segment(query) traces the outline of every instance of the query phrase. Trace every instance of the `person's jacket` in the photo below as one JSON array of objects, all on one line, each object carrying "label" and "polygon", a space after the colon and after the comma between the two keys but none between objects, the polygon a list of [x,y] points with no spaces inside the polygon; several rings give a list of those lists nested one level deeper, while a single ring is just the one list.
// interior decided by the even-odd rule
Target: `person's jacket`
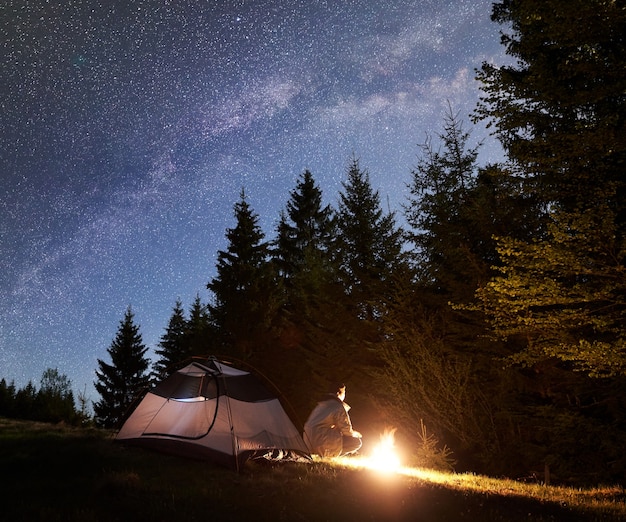
[{"label": "person's jacket", "polygon": [[304,426],[304,439],[311,453],[326,457],[335,457],[340,455],[342,451],[342,436],[352,436],[353,432],[350,418],[348,414],[350,406],[333,394],[329,394],[327,398],[319,402],[309,416]]}]

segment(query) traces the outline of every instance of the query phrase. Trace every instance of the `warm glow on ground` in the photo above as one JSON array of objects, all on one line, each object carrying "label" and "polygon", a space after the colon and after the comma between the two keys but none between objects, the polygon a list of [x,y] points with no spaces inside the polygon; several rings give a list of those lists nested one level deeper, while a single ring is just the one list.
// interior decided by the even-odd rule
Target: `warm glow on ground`
[{"label": "warm glow on ground", "polygon": [[552,486],[539,483],[526,483],[504,478],[495,478],[469,473],[458,473],[401,465],[395,445],[393,433],[385,432],[381,437],[379,445],[374,448],[370,455],[362,454],[332,458],[318,458],[342,467],[352,469],[370,470],[378,474],[384,479],[402,476],[425,483],[436,484],[468,494],[474,492],[485,495],[498,495],[502,497],[514,496],[544,502],[550,502],[564,506],[596,506],[610,512],[623,513],[625,490],[621,485],[587,489],[570,488],[565,486]]}]

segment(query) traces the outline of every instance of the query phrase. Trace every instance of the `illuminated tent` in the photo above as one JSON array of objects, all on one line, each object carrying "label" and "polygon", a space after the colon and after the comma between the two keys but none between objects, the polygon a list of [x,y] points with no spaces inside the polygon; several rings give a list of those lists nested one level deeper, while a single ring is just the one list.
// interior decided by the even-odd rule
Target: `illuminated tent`
[{"label": "illuminated tent", "polygon": [[192,457],[207,459],[238,469],[248,460],[256,458],[297,460],[311,458],[300,434],[286,413],[276,395],[254,375],[213,358],[193,359],[193,360],[149,391],[126,421],[117,435],[116,440]]}]

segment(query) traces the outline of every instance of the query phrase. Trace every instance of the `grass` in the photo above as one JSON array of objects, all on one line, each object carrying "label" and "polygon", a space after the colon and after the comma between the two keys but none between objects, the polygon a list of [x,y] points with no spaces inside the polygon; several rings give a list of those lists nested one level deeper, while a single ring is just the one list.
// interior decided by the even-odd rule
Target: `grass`
[{"label": "grass", "polygon": [[3,521],[147,521],[270,520],[274,521],[371,520],[449,521],[462,520],[497,521],[626,521],[626,490],[619,486],[578,489],[524,483],[469,474],[443,473],[404,467],[396,473],[384,473],[366,468],[358,457],[335,461],[317,460],[310,463],[277,463],[249,462],[239,474],[204,462],[179,458],[115,444],[111,432],[0,419],[0,473],[3,482],[0,515]]}]

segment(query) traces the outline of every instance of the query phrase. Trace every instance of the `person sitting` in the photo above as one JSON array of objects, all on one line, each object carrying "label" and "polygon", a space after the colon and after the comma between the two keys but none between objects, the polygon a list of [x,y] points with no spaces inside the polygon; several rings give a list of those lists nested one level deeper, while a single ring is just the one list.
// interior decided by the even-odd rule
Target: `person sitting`
[{"label": "person sitting", "polygon": [[344,402],[347,387],[342,382],[332,386],[330,392],[318,403],[309,416],[304,426],[304,439],[311,453],[324,457],[335,457],[354,453],[362,447],[362,435],[353,429],[349,414],[350,406]]}]

